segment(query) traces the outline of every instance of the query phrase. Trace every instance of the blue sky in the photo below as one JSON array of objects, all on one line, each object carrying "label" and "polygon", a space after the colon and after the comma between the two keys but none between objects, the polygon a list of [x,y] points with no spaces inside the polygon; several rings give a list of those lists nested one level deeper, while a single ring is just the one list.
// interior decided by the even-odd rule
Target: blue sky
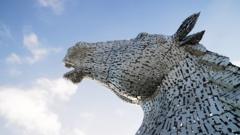
[{"label": "blue sky", "polygon": [[158,0],[86,0],[26,0],[22,1],[12,0],[1,0],[0,9],[0,62],[1,68],[0,72],[1,76],[0,81],[0,134],[7,135],[104,135],[133,135],[140,125],[143,115],[140,107],[126,103],[117,98],[111,91],[100,84],[93,81],[85,79],[82,83],[77,86],[70,83],[62,79],[62,75],[68,70],[64,68],[62,61],[67,49],[78,41],[86,41],[91,42],[134,38],[139,32],[158,33],[169,35],[173,34],[185,18],[193,13],[201,11],[201,15],[197,24],[192,32],[207,30],[201,43],[210,50],[229,57],[234,64],[240,65],[240,43],[239,39],[240,23],[240,1],[236,0],[184,0],[180,1]]}]

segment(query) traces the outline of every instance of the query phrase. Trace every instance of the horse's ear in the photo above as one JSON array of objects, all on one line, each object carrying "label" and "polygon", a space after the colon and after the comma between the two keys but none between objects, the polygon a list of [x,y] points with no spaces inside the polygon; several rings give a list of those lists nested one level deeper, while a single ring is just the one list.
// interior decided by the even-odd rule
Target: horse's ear
[{"label": "horse's ear", "polygon": [[200,12],[198,13],[196,13],[192,15],[185,19],[178,29],[176,33],[175,32],[174,37],[177,41],[181,41],[188,35],[195,25],[200,14]]},{"label": "horse's ear", "polygon": [[180,42],[180,46],[187,45],[194,45],[199,43],[203,36],[205,32],[205,30],[202,31],[191,35],[190,35],[186,37],[181,41]]}]

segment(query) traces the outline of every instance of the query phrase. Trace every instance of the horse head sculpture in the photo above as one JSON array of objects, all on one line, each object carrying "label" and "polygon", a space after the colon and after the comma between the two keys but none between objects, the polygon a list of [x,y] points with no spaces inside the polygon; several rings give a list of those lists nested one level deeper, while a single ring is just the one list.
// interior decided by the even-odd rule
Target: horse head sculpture
[{"label": "horse head sculpture", "polygon": [[[149,34],[144,32],[137,35],[137,37],[129,40],[119,40],[93,43],[79,42],[74,46],[69,48],[64,60],[65,66],[74,69],[63,76],[75,83],[79,83],[84,77],[88,77],[98,81],[110,88],[117,96],[127,102],[141,105],[144,111],[144,120],[136,135],[143,135],[176,134],[234,134],[240,133],[240,115],[239,102],[240,96],[236,96],[236,93],[240,95],[240,72],[239,67],[235,66],[230,63],[228,58],[209,51],[205,47],[199,43],[203,36],[205,31],[189,35],[197,21],[199,12],[188,17],[180,26],[175,34],[169,36],[157,34]],[[214,121],[220,125],[219,128],[212,126]]]}]

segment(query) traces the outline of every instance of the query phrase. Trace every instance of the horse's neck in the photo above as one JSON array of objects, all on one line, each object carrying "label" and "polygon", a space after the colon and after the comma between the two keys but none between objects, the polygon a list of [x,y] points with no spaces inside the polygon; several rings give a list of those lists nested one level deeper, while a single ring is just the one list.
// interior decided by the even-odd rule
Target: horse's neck
[{"label": "horse's neck", "polygon": [[[204,68],[199,66],[193,59],[187,58],[178,65],[173,68],[165,78],[155,94],[152,98],[142,103],[142,107],[144,111],[144,118],[143,123],[139,130],[137,134],[141,135],[156,134],[165,134],[180,133],[184,134],[201,133],[209,134],[224,133],[228,134],[240,130],[240,119],[239,115],[235,114],[232,110],[231,106],[223,103],[219,100],[218,86],[209,81],[207,72]],[[226,128],[226,124],[231,125]]]}]

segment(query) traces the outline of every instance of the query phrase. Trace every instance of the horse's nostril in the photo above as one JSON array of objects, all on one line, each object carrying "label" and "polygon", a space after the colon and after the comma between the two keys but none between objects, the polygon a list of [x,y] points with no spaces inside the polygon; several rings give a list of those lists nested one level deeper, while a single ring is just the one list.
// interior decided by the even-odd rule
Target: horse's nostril
[{"label": "horse's nostril", "polygon": [[65,67],[70,68],[72,67],[72,65],[68,63],[65,63]]},{"label": "horse's nostril", "polygon": [[65,59],[64,61],[65,67],[69,68],[73,67],[74,69],[75,66],[72,62],[68,61]]}]

